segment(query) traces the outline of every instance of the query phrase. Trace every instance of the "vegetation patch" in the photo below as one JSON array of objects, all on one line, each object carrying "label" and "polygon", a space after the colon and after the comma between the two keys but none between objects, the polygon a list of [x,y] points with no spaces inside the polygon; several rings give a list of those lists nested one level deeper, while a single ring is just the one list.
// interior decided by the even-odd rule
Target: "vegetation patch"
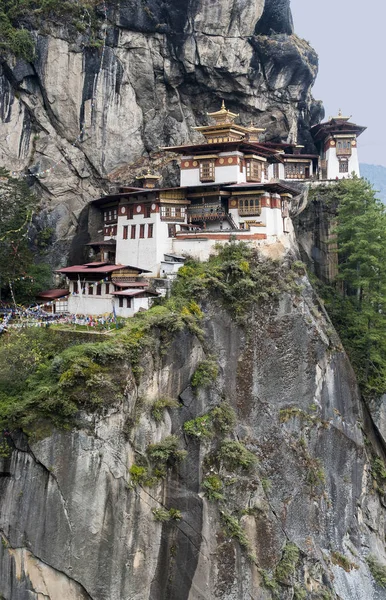
[{"label": "vegetation patch", "polygon": [[370,184],[366,180],[355,177],[342,180],[334,186],[321,187],[310,191],[310,200],[322,203],[330,214],[332,231],[330,252],[337,255],[339,272],[335,284],[327,285],[321,282],[316,283],[317,289],[324,301],[326,308],[348,354],[355,371],[364,398],[381,397],[386,391],[386,207],[377,197]]},{"label": "vegetation patch", "polygon": [[75,2],[68,0],[2,0],[0,11],[0,54],[10,52],[27,61],[33,61],[35,54],[35,40],[30,30],[41,30],[46,31],[46,25],[47,21],[65,24],[74,36],[79,33],[84,34],[85,44],[94,47],[102,45],[102,40],[99,36],[100,24],[96,8],[99,2],[95,0],[79,0]]},{"label": "vegetation patch", "polygon": [[172,409],[181,407],[178,401],[170,398],[160,398],[155,401],[152,406],[151,411],[151,415],[154,420],[159,423],[163,420],[165,411],[168,407]]},{"label": "vegetation patch", "polygon": [[369,555],[366,560],[369,567],[371,573],[374,579],[379,586],[386,589],[386,566],[381,564],[373,555]]},{"label": "vegetation patch", "polygon": [[241,547],[249,551],[250,551],[250,543],[248,539],[242,526],[237,518],[228,513],[221,511],[221,519],[224,526],[228,535],[234,539],[237,540]]},{"label": "vegetation patch", "polygon": [[294,589],[294,600],[306,600],[308,592],[307,591],[304,587],[299,586],[295,586]]},{"label": "vegetation patch", "polygon": [[173,508],[168,510],[164,508],[159,508],[155,509],[152,509],[153,516],[155,521],[162,522],[167,522],[171,520],[179,521],[182,517],[181,511],[177,509]]},{"label": "vegetation patch", "polygon": [[186,457],[187,451],[179,449],[179,441],[177,437],[173,435],[167,437],[159,443],[149,445],[146,450],[146,458],[142,456],[138,463],[133,464],[129,471],[132,485],[142,485],[146,487],[153,487],[161,480],[165,478],[167,474],[167,470],[174,467]]},{"label": "vegetation patch", "polygon": [[377,457],[372,461],[372,465],[371,472],[373,477],[376,482],[378,491],[382,494],[386,494],[386,468],[384,463],[382,459]]},{"label": "vegetation patch", "polygon": [[353,569],[357,569],[360,567],[351,561],[341,553],[337,551],[335,551],[331,553],[331,559],[334,565],[337,565],[344,569],[346,572],[350,572]]},{"label": "vegetation patch", "polygon": [[212,359],[208,359],[200,363],[193,375],[191,379],[191,386],[195,389],[206,387],[210,386],[216,379],[218,375],[218,366],[216,362]]},{"label": "vegetation patch", "polygon": [[230,432],[233,428],[236,422],[236,416],[232,407],[227,402],[223,402],[211,410],[207,413],[194,419],[185,422],[183,428],[184,432],[192,437],[201,438],[211,438],[216,432],[220,435]]},{"label": "vegetation patch", "polygon": [[310,423],[314,423],[315,418],[310,415],[304,411],[296,407],[285,408],[280,410],[279,414],[279,418],[281,423],[287,423],[290,419],[294,418],[298,418],[303,421]]},{"label": "vegetation patch", "polygon": [[296,567],[299,561],[300,554],[299,549],[295,544],[291,543],[287,543],[283,551],[282,557],[277,567],[275,572],[277,580],[282,583],[287,584],[290,582],[290,578],[294,575]]},{"label": "vegetation patch", "polygon": [[224,440],[221,444],[217,453],[217,458],[227,471],[234,471],[238,469],[249,470],[255,466],[257,462],[256,456],[252,453],[240,442],[229,440]]},{"label": "vegetation patch", "polygon": [[209,475],[202,481],[202,486],[208,499],[214,501],[220,501],[225,499],[223,492],[224,486],[223,482],[219,476],[220,475],[212,474],[214,475]]}]

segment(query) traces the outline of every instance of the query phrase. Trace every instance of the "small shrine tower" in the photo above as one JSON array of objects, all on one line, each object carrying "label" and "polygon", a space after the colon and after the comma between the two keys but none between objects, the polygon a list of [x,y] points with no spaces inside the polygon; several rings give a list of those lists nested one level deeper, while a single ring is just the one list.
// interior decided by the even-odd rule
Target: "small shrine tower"
[{"label": "small shrine tower", "polygon": [[315,143],[319,151],[320,157],[320,174],[322,180],[335,180],[349,177],[353,173],[359,177],[360,175],[357,145],[357,139],[363,132],[367,128],[349,122],[350,118],[343,116],[340,110],[337,117],[332,117],[326,122],[312,127],[311,132]]}]

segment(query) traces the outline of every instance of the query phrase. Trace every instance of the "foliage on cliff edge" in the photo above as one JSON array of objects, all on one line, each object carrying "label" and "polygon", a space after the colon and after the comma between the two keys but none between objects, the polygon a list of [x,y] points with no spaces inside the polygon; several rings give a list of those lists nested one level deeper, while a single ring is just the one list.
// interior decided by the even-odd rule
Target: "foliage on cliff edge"
[{"label": "foliage on cliff edge", "polygon": [[366,180],[355,178],[340,181],[336,186],[314,190],[312,197],[334,206],[336,211],[336,223],[330,251],[338,253],[338,275],[333,286],[318,285],[325,302],[326,307],[337,329],[357,375],[361,389],[366,397],[377,396],[386,393],[386,208],[375,196],[374,190]]},{"label": "foliage on cliff edge", "polygon": [[100,411],[123,398],[129,362],[135,379],[139,381],[142,372],[141,359],[146,350],[162,356],[177,333],[186,329],[203,341],[204,335],[201,323],[209,300],[225,307],[241,325],[255,307],[264,302],[265,314],[283,290],[297,290],[296,280],[298,276],[297,263],[291,268],[287,265],[262,258],[256,251],[243,244],[232,243],[219,249],[218,254],[205,263],[190,261],[181,269],[170,298],[161,300],[158,304],[128,320],[123,329],[91,343],[90,336],[85,336],[81,344],[68,333],[67,341],[55,330],[27,330],[3,335],[0,339],[0,427],[23,428],[27,431],[34,431],[34,423],[42,419],[59,426],[74,426],[80,411]]}]

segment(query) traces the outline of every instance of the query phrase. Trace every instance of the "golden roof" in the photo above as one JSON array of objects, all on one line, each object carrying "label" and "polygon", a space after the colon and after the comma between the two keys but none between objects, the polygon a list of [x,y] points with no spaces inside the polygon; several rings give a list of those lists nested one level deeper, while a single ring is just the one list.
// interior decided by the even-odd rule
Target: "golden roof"
[{"label": "golden roof", "polygon": [[138,176],[135,178],[139,180],[146,179],[160,179],[160,175],[157,175],[151,174],[151,172],[149,168],[146,173],[140,176]]},{"label": "golden roof", "polygon": [[343,116],[342,111],[343,110],[339,109],[338,114],[338,116],[329,117],[331,118],[328,120],[338,120],[347,121],[352,117],[350,116]]},{"label": "golden roof", "polygon": [[252,122],[251,121],[249,128],[248,126],[248,131],[252,133],[261,133],[266,131],[266,129],[264,128],[259,128],[255,127],[254,123]]},{"label": "golden roof", "polygon": [[233,123],[233,122],[239,115],[240,114],[233,113],[230,111],[226,109],[224,99],[220,110],[212,113],[207,113],[207,115],[215,120],[218,124],[225,123]]}]

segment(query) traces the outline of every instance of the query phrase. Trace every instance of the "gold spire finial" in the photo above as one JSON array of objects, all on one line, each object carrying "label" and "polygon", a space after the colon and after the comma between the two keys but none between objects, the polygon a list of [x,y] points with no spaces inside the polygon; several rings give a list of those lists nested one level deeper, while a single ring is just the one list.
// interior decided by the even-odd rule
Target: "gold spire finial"
[{"label": "gold spire finial", "polygon": [[224,99],[223,98],[222,103],[221,110],[226,110],[225,103]]}]

